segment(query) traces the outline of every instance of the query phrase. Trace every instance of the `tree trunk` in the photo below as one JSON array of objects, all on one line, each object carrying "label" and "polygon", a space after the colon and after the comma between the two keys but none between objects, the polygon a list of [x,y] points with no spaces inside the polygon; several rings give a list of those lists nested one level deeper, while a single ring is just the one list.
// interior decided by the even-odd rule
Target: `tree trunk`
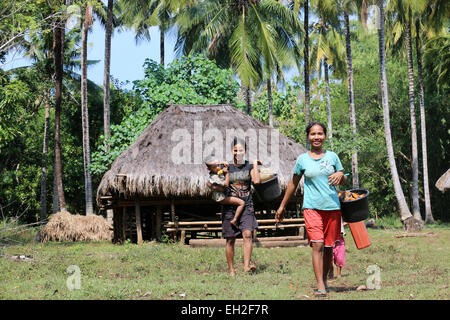
[{"label": "tree trunk", "polygon": [[[54,214],[58,212],[59,212],[59,204],[58,191],[56,175],[54,169],[53,178],[53,204],[52,213]],[[54,168],[56,168],[56,161],[54,158]]]},{"label": "tree trunk", "polygon": [[[352,128],[353,137],[356,138],[356,116],[354,100],[353,74],[352,67],[352,60],[351,43],[349,25],[349,19],[348,14],[344,11],[344,23],[345,31],[346,53],[347,76],[348,88],[349,109],[350,115],[350,124]],[[356,151],[352,153],[352,178],[353,188],[359,188],[358,156]]]},{"label": "tree trunk", "polygon": [[[62,179],[62,166],[61,151],[60,128],[61,105],[62,97],[63,60],[63,46],[62,48],[63,39],[62,41],[63,33],[60,25],[58,25],[54,28],[53,35],[53,51],[54,57],[55,79],[55,139],[55,171],[59,205],[60,211],[67,211],[66,208]],[[57,24],[61,24],[61,21],[57,20]]]},{"label": "tree trunk", "polygon": [[110,128],[110,70],[111,48],[112,26],[112,20],[113,0],[108,0],[107,15],[106,29],[105,38],[105,51],[104,74],[104,80],[103,84],[104,90],[104,144],[106,154],[109,150]]},{"label": "tree trunk", "polygon": [[163,67],[165,64],[165,31],[164,29],[160,27],[160,63]]},{"label": "tree trunk", "polygon": [[[304,1],[304,28],[305,32],[304,43],[304,72],[305,94],[305,121],[307,125],[311,122],[310,113],[310,92],[309,69],[309,7],[308,0]],[[306,141],[306,145],[308,148],[308,141]]]},{"label": "tree trunk", "polygon": [[418,157],[417,134],[414,98],[414,76],[412,55],[411,32],[411,26],[409,21],[406,26],[407,55],[408,67],[409,89],[409,99],[410,109],[411,129],[412,153],[412,174],[413,178],[412,195],[413,211],[413,215],[415,219],[422,220],[420,212],[419,198],[418,179]]},{"label": "tree trunk", "polygon": [[327,135],[331,145],[332,150],[333,148],[333,139],[332,141],[333,133],[332,125],[331,110],[331,102],[329,84],[329,80],[328,67],[327,58],[323,58],[324,71],[325,85],[326,93],[327,113],[327,127],[328,125]]},{"label": "tree trunk", "polygon": [[416,44],[417,64],[418,71],[419,93],[421,128],[422,153],[423,163],[423,177],[424,187],[425,209],[425,223],[434,223],[434,219],[432,214],[430,197],[429,182],[428,172],[427,151],[426,123],[425,118],[424,95],[424,90],[422,68],[422,64],[421,49],[420,40],[419,36],[420,32],[419,26],[417,26]]},{"label": "tree trunk", "polygon": [[384,11],[383,4],[379,2],[378,4],[380,11],[380,25],[378,30],[379,50],[380,72],[380,78],[382,102],[384,123],[386,144],[390,169],[396,196],[399,208],[399,212],[405,227],[406,225],[406,219],[411,220],[412,216],[406,202],[402,188],[400,184],[398,173],[395,161],[392,140],[390,126],[389,106],[386,71],[385,56],[384,29]]},{"label": "tree trunk", "polygon": [[47,218],[47,174],[48,152],[49,131],[50,113],[50,103],[49,99],[50,99],[48,92],[45,92],[45,116],[44,129],[43,150],[41,172],[41,197],[40,218],[41,222]]},{"label": "tree trunk", "polygon": [[87,84],[87,42],[89,26],[88,15],[89,6],[85,5],[85,16],[82,31],[82,45],[81,68],[81,97],[82,119],[83,152],[85,183],[85,193],[86,215],[93,215],[92,190],[92,185],[90,171],[89,167],[90,161],[89,134],[88,107]]},{"label": "tree trunk", "polygon": [[246,86],[245,89],[245,98],[247,110],[247,113],[251,116],[252,116],[252,112],[251,97],[251,92],[249,86]]},{"label": "tree trunk", "polygon": [[272,92],[271,81],[270,76],[267,81],[268,99],[268,106],[269,122],[269,126],[272,127],[273,127],[273,109]]}]

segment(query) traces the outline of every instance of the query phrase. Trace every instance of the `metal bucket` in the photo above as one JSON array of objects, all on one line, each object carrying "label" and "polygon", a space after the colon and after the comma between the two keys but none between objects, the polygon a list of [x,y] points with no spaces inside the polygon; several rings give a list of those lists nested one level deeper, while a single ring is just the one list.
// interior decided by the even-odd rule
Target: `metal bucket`
[{"label": "metal bucket", "polygon": [[369,208],[368,199],[369,191],[364,189],[353,189],[351,190],[346,190],[353,193],[364,194],[364,196],[358,199],[349,201],[344,201],[340,198],[342,217],[344,221],[349,223],[362,221],[369,217]]},{"label": "metal bucket", "polygon": [[281,190],[280,188],[278,179],[277,174],[274,174],[273,178],[270,179],[260,183],[261,184],[255,184],[253,185],[258,196],[262,201],[267,202],[271,201],[275,199],[281,195]]}]

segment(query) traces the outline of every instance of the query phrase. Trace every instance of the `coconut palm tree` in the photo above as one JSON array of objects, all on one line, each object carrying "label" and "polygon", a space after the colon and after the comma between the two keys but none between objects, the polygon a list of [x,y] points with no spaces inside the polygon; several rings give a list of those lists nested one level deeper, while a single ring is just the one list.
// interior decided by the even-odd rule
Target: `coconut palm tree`
[{"label": "coconut palm tree", "polygon": [[92,11],[92,7],[88,2],[84,6],[84,14],[82,26],[82,44],[81,67],[81,97],[82,119],[83,150],[83,157],[85,181],[85,193],[86,215],[92,215],[93,213],[92,181],[89,167],[90,163],[89,129],[88,111],[87,78],[87,42],[89,29],[93,22]]},{"label": "coconut palm tree", "polygon": [[126,27],[131,28],[136,31],[136,42],[143,40],[151,40],[150,33],[150,27],[154,26],[158,26],[160,31],[160,64],[165,65],[165,33],[170,29],[174,22],[173,17],[174,13],[179,9],[193,1],[185,0],[153,0],[149,1],[135,0],[118,0],[118,9],[120,13],[120,19]]},{"label": "coconut palm tree", "polygon": [[[423,161],[423,175],[425,206],[425,223],[434,223],[434,219],[432,214],[429,185],[427,153],[427,142],[426,127],[424,93],[422,58],[423,45],[422,40],[428,35],[439,34],[443,29],[450,13],[450,2],[441,0],[432,0],[421,15],[416,20],[416,54],[418,74],[419,90],[419,98],[421,125],[422,155]],[[437,70],[439,75],[437,85],[440,86],[440,81],[444,80],[442,83],[449,83],[450,67],[450,37],[446,35],[447,40],[442,42],[438,47],[441,53]],[[446,74],[448,75],[446,81],[440,76]],[[434,40],[430,40],[427,44],[432,44]],[[448,67],[442,67],[446,65]]]},{"label": "coconut palm tree", "polygon": [[418,174],[419,176],[417,130],[415,112],[415,100],[414,93],[415,89],[414,82],[414,76],[412,52],[412,29],[415,25],[414,20],[424,9],[426,5],[426,1],[422,0],[411,1],[407,0],[394,0],[388,2],[387,11],[387,27],[390,32],[391,37],[387,36],[387,46],[392,46],[396,45],[405,49],[407,58],[409,87],[409,97],[411,128],[412,155],[411,159],[412,173],[412,191],[413,217],[419,220],[422,220],[420,212],[419,197]]},{"label": "coconut palm tree", "polygon": [[327,133],[329,137],[331,145],[333,145],[332,139],[333,135],[331,116],[331,100],[329,86],[329,69],[333,69],[335,76],[342,75],[343,59],[345,54],[342,37],[339,33],[340,31],[339,10],[338,3],[333,0],[328,0],[320,1],[316,0],[311,3],[320,21],[313,24],[313,29],[311,34],[313,46],[311,53],[311,70],[317,72],[320,80],[323,70],[326,95],[325,93],[327,108],[327,124],[328,128]]},{"label": "coconut palm tree", "polygon": [[[352,62],[351,39],[349,16],[355,9],[360,9],[362,4],[360,0],[341,0],[340,3],[342,10],[343,14],[346,56],[347,80],[347,87],[349,108],[350,118],[350,124],[352,128],[352,132],[354,137],[356,136],[356,115],[354,97],[354,90],[353,69]],[[352,180],[353,188],[359,188],[359,180],[358,159],[356,151],[352,153]]]},{"label": "coconut palm tree", "polygon": [[293,35],[300,32],[301,28],[297,15],[278,1],[270,0],[236,2],[231,0],[206,0],[188,6],[177,15],[178,37],[175,48],[178,55],[200,52],[215,60],[220,67],[232,67],[238,75],[243,87],[255,87],[264,80],[269,86],[274,73],[279,75],[282,68],[294,53],[298,54],[299,50]]},{"label": "coconut palm tree", "polygon": [[59,19],[55,19],[55,26],[53,32],[53,54],[54,62],[55,84],[55,133],[54,137],[55,141],[55,179],[57,188],[58,196],[59,208],[61,212],[67,211],[66,206],[63,188],[62,175],[61,143],[60,131],[61,115],[61,109],[63,78],[63,38],[65,34],[63,27],[64,23]]},{"label": "coconut palm tree", "polygon": [[113,24],[113,16],[114,0],[108,0],[107,7],[107,17],[105,35],[105,48],[104,71],[104,79],[103,83],[104,97],[104,138],[105,152],[109,152],[109,145],[108,141],[110,137],[110,72],[111,50],[111,43]]},{"label": "coconut palm tree", "polygon": [[394,189],[398,204],[400,216],[406,230],[421,229],[422,225],[412,216],[406,201],[400,182],[395,160],[390,126],[389,105],[386,68],[385,40],[384,27],[385,22],[384,5],[384,0],[376,0],[374,4],[378,7],[378,11],[380,23],[378,27],[379,56],[380,66],[380,78],[382,102],[385,135],[388,158]]}]

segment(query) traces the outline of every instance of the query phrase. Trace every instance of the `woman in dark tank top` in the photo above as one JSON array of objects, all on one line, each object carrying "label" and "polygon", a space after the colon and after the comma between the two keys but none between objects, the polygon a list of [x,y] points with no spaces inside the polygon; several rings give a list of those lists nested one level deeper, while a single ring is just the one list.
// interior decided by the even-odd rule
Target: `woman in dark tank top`
[{"label": "woman in dark tank top", "polygon": [[235,206],[224,206],[222,214],[222,237],[226,239],[226,256],[230,275],[235,275],[234,260],[234,249],[236,237],[242,234],[243,240],[244,272],[253,272],[256,268],[251,261],[252,247],[252,238],[253,232],[258,226],[254,211],[253,203],[251,193],[251,183],[260,184],[260,177],[258,167],[262,163],[258,160],[254,160],[252,164],[244,160],[246,149],[245,141],[238,138],[234,138],[233,143],[233,161],[229,166],[229,186],[226,191],[228,196],[237,197],[245,201],[245,207],[238,221],[238,229],[229,222],[233,219],[236,208]]}]

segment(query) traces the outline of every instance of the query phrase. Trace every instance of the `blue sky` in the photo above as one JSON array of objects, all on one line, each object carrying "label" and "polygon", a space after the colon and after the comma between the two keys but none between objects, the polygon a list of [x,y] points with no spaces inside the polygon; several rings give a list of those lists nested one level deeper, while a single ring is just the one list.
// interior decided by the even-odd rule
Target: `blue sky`
[{"label": "blue sky", "polygon": [[[115,78],[121,81],[142,79],[145,76],[142,67],[146,58],[149,58],[159,62],[160,52],[159,41],[160,37],[158,27],[151,27],[151,41],[143,40],[136,44],[133,31],[114,31],[111,44],[111,75]],[[100,60],[97,64],[93,65],[88,68],[88,78],[99,85],[103,85],[104,58],[105,38],[105,31],[99,22],[95,21],[88,38],[88,60]],[[9,69],[26,65],[30,65],[31,61],[23,57],[16,52],[12,52],[7,57],[5,65],[0,66],[5,69]],[[175,36],[173,32],[169,31],[166,35],[165,48],[165,61],[166,65],[174,59],[174,52]]]},{"label": "blue sky", "polygon": [[[151,27],[151,41],[143,40],[136,44],[133,31],[114,32],[111,44],[111,75],[121,81],[142,79],[145,76],[142,67],[146,58],[149,58],[158,62],[160,61],[159,31],[158,27]],[[88,78],[101,86],[103,83],[104,57],[105,39],[105,29],[96,21],[88,39],[90,43],[88,51],[88,60],[101,60],[100,62],[92,66],[88,70]],[[175,36],[169,32],[166,36],[165,47],[165,61],[166,65],[174,59],[174,52]]]}]

